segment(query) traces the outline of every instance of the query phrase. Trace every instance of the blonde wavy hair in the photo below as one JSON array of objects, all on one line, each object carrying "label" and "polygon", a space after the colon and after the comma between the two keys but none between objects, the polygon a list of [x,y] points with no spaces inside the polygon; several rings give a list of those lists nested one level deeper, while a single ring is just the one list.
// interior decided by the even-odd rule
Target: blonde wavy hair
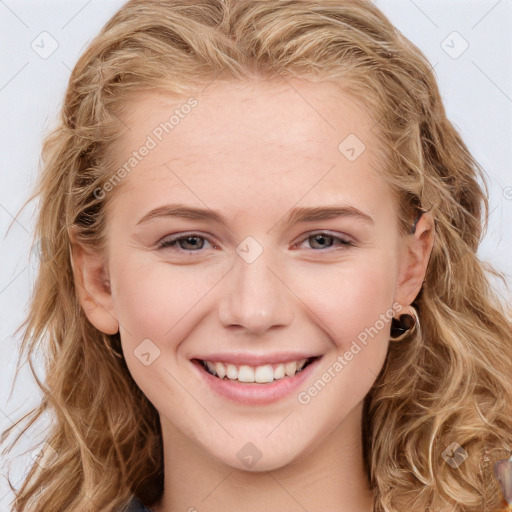
[{"label": "blonde wavy hair", "polygon": [[[375,511],[496,511],[505,505],[492,471],[494,460],[506,457],[512,448],[512,337],[511,312],[491,285],[489,276],[504,277],[476,257],[477,248],[487,226],[488,204],[485,174],[446,115],[432,69],[422,52],[401,34],[379,10],[367,0],[131,0],[118,11],[91,42],[72,71],[58,124],[45,138],[42,155],[43,169],[33,198],[40,198],[35,238],[40,243],[41,261],[24,329],[21,354],[31,359],[39,347],[45,356],[45,383],[36,378],[43,394],[42,403],[4,432],[4,440],[24,421],[25,427],[9,447],[9,452],[25,431],[45,413],[53,414],[42,465],[34,463],[15,496],[14,511],[74,512],[122,510],[134,494],[149,506],[157,502],[163,491],[163,452],[158,412],[133,381],[123,358],[119,335],[106,335],[93,328],[79,305],[70,260],[70,228],[76,229],[79,241],[94,251],[104,246],[105,204],[114,194],[99,198],[94,192],[115,174],[108,148],[120,136],[120,112],[143,91],[156,90],[190,95],[202,84],[213,81],[251,80],[256,76],[279,80],[298,77],[313,81],[334,81],[348,95],[360,102],[374,119],[386,177],[400,196],[400,226],[406,233],[419,210],[428,210],[435,220],[436,240],[422,288],[415,302],[421,321],[421,331],[406,342],[391,344],[384,367],[365,400],[364,453],[368,478],[374,492]],[[456,469],[446,462],[445,450],[455,441],[465,449],[468,458]]]}]

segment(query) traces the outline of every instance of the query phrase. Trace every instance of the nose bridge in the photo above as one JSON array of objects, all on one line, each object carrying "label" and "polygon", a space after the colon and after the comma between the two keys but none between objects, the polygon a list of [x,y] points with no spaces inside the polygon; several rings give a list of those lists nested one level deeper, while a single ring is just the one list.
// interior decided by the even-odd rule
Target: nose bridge
[{"label": "nose bridge", "polygon": [[253,332],[262,332],[273,326],[282,326],[290,323],[293,315],[291,298],[286,286],[278,276],[278,272],[274,268],[275,261],[270,251],[266,250],[249,237],[238,246],[233,269],[229,274],[219,307],[219,318],[224,326],[237,325]]}]

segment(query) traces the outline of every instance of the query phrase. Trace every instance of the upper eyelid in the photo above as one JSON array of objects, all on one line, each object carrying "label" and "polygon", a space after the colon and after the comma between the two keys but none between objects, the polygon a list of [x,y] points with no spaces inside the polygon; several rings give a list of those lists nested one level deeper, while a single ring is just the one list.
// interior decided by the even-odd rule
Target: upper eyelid
[{"label": "upper eyelid", "polygon": [[349,235],[340,233],[334,233],[329,230],[323,230],[319,229],[321,230],[314,230],[306,233],[300,240],[304,240],[312,236],[321,234],[340,239],[344,240],[345,238],[349,240],[350,241],[354,241],[353,237]]},{"label": "upper eyelid", "polygon": [[171,235],[167,235],[161,238],[156,244],[157,248],[158,247],[167,242],[177,242],[183,239],[190,238],[201,238],[207,240],[210,244],[215,245],[212,241],[209,236],[195,232],[188,233],[186,231],[183,235],[179,233]]}]

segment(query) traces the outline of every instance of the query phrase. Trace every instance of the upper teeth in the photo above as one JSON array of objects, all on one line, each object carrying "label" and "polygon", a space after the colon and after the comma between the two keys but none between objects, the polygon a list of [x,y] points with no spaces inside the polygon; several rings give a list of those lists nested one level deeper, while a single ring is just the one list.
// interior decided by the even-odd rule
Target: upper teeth
[{"label": "upper teeth", "polygon": [[269,364],[260,366],[238,365],[220,362],[202,361],[211,373],[217,376],[221,379],[225,377],[231,380],[237,380],[241,382],[256,383],[269,383],[287,376],[293,376],[304,367],[307,359],[302,359],[298,361],[293,361],[286,363],[273,366]]}]

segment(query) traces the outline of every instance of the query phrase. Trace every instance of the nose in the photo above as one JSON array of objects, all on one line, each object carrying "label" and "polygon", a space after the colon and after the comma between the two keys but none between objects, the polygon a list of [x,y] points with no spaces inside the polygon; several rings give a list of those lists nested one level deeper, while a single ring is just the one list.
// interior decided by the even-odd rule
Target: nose
[{"label": "nose", "polygon": [[234,266],[227,276],[218,309],[219,319],[223,326],[231,328],[235,326],[255,334],[260,334],[273,327],[290,325],[293,317],[293,294],[283,279],[279,274],[278,265],[273,265],[267,255],[269,251],[265,251],[254,261],[249,263],[237,255],[235,259]]}]

